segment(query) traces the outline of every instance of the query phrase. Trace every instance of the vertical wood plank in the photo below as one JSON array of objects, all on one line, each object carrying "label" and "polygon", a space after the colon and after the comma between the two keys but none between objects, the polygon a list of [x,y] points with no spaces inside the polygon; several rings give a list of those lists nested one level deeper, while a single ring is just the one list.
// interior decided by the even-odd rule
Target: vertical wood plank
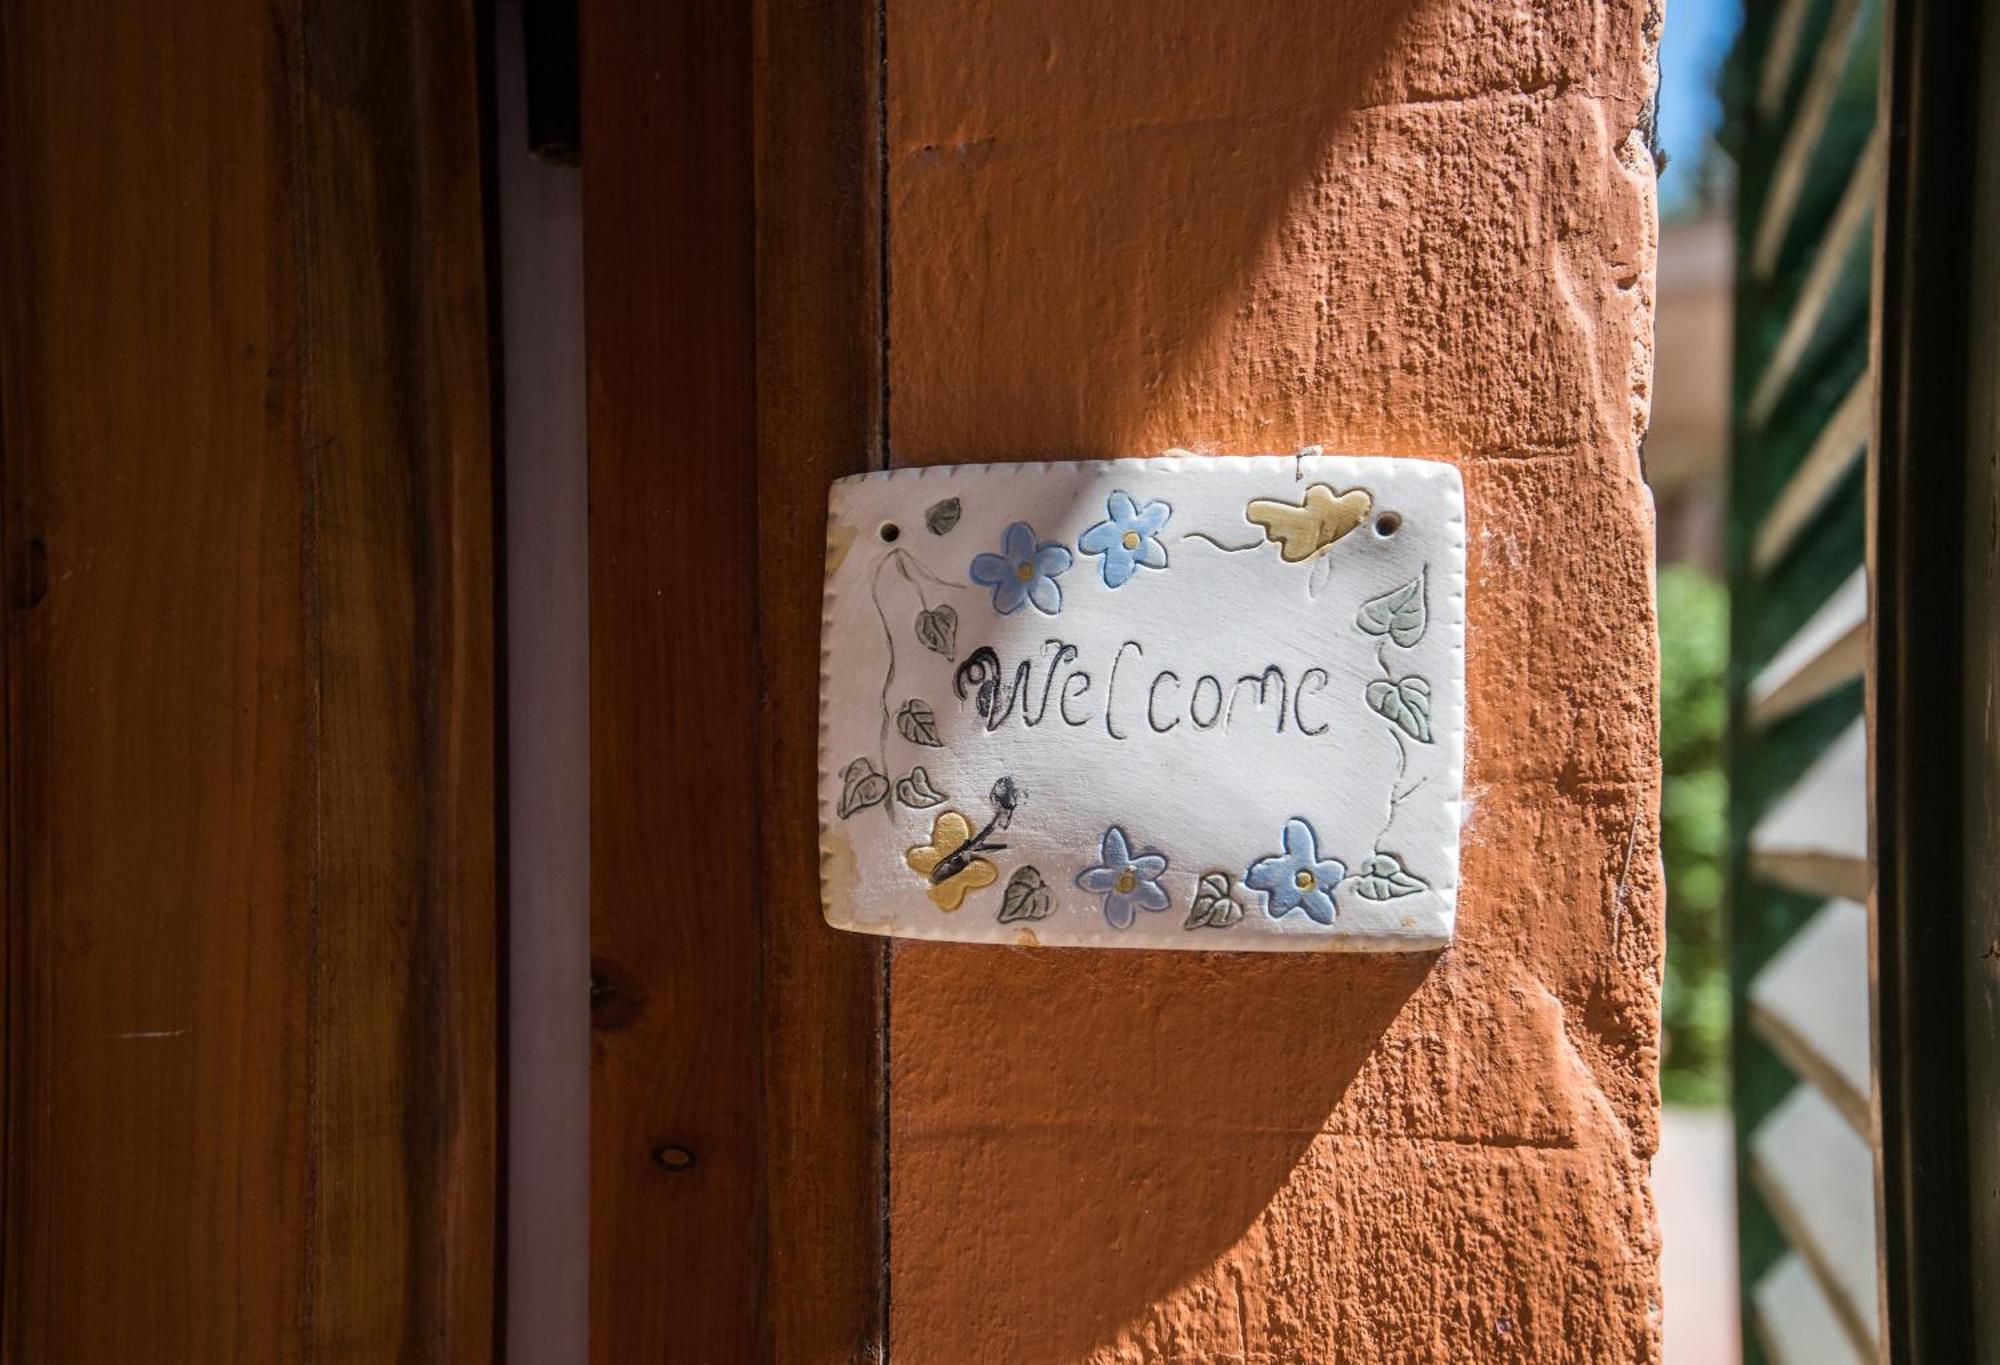
[{"label": "vertical wood plank", "polygon": [[591,892],[596,1011],[592,1069],[592,1360],[740,1361],[758,1340],[761,923],[765,904],[789,883],[815,880],[810,826],[802,828],[796,858],[768,866],[758,857],[757,471],[750,8],[711,0],[588,0],[582,12],[586,339],[590,460]]},{"label": "vertical wood plank", "polygon": [[310,1296],[306,1182],[312,862],[312,703],[301,542],[308,492],[299,470],[291,223],[284,211],[284,94],[262,75],[280,56],[273,32],[247,15],[81,5],[63,14],[26,2],[0,10],[5,68],[7,468],[10,562],[44,557],[47,574],[9,585],[11,967],[6,1326],[11,1361],[302,1360]]},{"label": "vertical wood plank", "polygon": [[[882,406],[878,10],[853,0],[762,0],[757,29],[758,488],[764,829],[761,854],[767,866],[794,866],[804,832],[816,828],[821,585],[827,483],[880,462]],[[764,898],[765,1180],[768,1233],[765,1321],[774,1362],[830,1362],[883,1358],[884,1227],[882,987],[888,951],[880,939],[831,931],[822,923],[817,876],[788,876]]]},{"label": "vertical wood plank", "polygon": [[481,1358],[492,1355],[495,855],[489,441],[474,29],[469,6],[27,3],[1,3],[5,288],[0,333],[6,567],[8,1074],[5,1345],[13,1362]]},{"label": "vertical wood plank", "polygon": [[306,0],[298,21],[300,91],[291,172],[301,228],[301,422],[312,513],[305,532],[317,689],[314,799],[317,849],[312,982],[313,1348],[318,1359],[479,1359],[492,1355],[495,1286],[497,998],[493,503],[476,27],[471,5]]}]

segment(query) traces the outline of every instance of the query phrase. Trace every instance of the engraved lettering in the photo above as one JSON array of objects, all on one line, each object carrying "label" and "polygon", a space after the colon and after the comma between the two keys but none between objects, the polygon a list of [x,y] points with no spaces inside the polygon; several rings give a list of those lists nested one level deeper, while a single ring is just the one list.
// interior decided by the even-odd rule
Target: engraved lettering
[{"label": "engraved lettering", "polygon": [[1231,690],[1224,729],[1232,724],[1237,702],[1245,685],[1255,688],[1254,708],[1262,709],[1267,703],[1268,693],[1274,679],[1277,692],[1276,733],[1284,733],[1288,698],[1288,685],[1285,673],[1276,663],[1265,666],[1261,673],[1241,675]]},{"label": "engraved lettering", "polygon": [[1088,672],[1076,670],[1065,680],[1058,704],[1060,717],[1064,723],[1073,727],[1080,727],[1090,722],[1089,712],[1072,719],[1069,707],[1070,700],[1079,699],[1089,691],[1093,679]]},{"label": "engraved lettering", "polygon": [[1314,736],[1326,733],[1330,725],[1324,722],[1315,729],[1308,725],[1303,714],[1303,706],[1309,686],[1316,675],[1319,680],[1318,686],[1311,689],[1315,692],[1323,691],[1329,682],[1329,673],[1320,667],[1311,667],[1302,672],[1292,705],[1293,717],[1300,734]]},{"label": "engraved lettering", "polygon": [[1117,671],[1124,652],[1128,649],[1134,650],[1142,659],[1144,654],[1143,648],[1136,640],[1125,640],[1120,646],[1114,657],[1107,689],[1105,712],[1105,729],[1112,738],[1119,740],[1128,739],[1128,735],[1118,732],[1113,725],[1113,713],[1115,708]]},{"label": "engraved lettering", "polygon": [[[1192,690],[1189,706],[1189,717],[1198,728],[1205,730],[1212,729],[1220,722],[1224,705],[1222,684],[1214,675],[1204,674],[1197,678]],[[1214,688],[1214,702],[1209,719],[1204,723],[1198,711],[1202,696],[1202,687],[1205,682]]]},{"label": "engraved lettering", "polygon": [[1154,679],[1148,693],[1148,725],[1155,733],[1164,734],[1170,731],[1180,723],[1180,718],[1177,714],[1169,724],[1162,726],[1156,718],[1154,702],[1157,691],[1162,681],[1171,678],[1178,688],[1179,675],[1170,670],[1162,670]]},{"label": "engraved lettering", "polygon": [[1028,681],[1031,665],[1025,659],[1018,667],[1003,710],[999,703],[1000,679],[1005,670],[991,646],[982,646],[974,651],[954,673],[953,692],[961,700],[966,698],[968,684],[974,688],[976,709],[989,733],[998,729],[1012,714]]},{"label": "engraved lettering", "polygon": [[[1040,707],[1033,716],[1029,716],[1024,705],[1022,714],[1023,724],[1030,727],[1038,725],[1046,716],[1055,679],[1063,664],[1077,657],[1079,652],[1078,647],[1056,639],[1051,639],[1044,642],[1044,650],[1054,645],[1057,651],[1045,674]],[[1024,672],[1029,668],[1025,661],[1021,667]]]},{"label": "engraved lettering", "polygon": [[[990,734],[1012,719],[1027,729],[1038,727],[1053,708],[1063,730],[1083,729],[1101,721],[1107,736],[1124,742],[1142,731],[1121,728],[1115,709],[1121,703],[1117,685],[1126,652],[1145,659],[1149,648],[1139,640],[1125,639],[1113,654],[1106,687],[1097,688],[1101,672],[1081,668],[1082,647],[1058,638],[1045,639],[1037,657],[1007,665],[990,645],[977,647],[954,672],[953,691],[961,699],[973,699],[984,728]],[[1242,674],[1201,673],[1189,687],[1181,672],[1168,668],[1155,670],[1143,695],[1145,729],[1156,735],[1170,734],[1185,718],[1201,731],[1235,732],[1240,712],[1246,705],[1250,712],[1241,720],[1254,731],[1315,737],[1330,733],[1332,716],[1319,698],[1331,688],[1328,668],[1310,665],[1295,675],[1284,664],[1269,662]],[[1128,713],[1141,705],[1136,697],[1124,702]]]}]

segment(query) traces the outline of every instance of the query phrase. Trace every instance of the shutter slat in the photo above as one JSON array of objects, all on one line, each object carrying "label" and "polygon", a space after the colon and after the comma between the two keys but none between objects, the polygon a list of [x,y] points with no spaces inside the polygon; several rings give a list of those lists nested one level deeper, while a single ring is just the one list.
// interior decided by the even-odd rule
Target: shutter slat
[{"label": "shutter slat", "polygon": [[1814,256],[1779,340],[1758,381],[1749,412],[1751,423],[1760,426],[1767,422],[1792,379],[1847,272],[1858,272],[1864,288],[1871,258],[1867,249],[1882,182],[1883,133],[1877,126],[1853,170]]},{"label": "shutter slat", "polygon": [[1754,1132],[1750,1141],[1752,1175],[1792,1248],[1805,1259],[1856,1350],[1872,1359],[1877,1332],[1876,1257],[1873,1206],[1873,1159],[1869,1148],[1814,1085],[1800,1084]]},{"label": "shutter slat", "polygon": [[1805,185],[1810,162],[1835,103],[1861,7],[1861,0],[1839,0],[1817,53],[1798,110],[1772,172],[1752,252],[1752,268],[1757,278],[1768,279],[1772,274]]},{"label": "shutter slat", "polygon": [[1823,1290],[1802,1257],[1791,1252],[1780,1259],[1753,1289],[1753,1321],[1772,1365],[1864,1365],[1864,1357],[1855,1348]]},{"label": "shutter slat", "polygon": [[1786,0],[1774,21],[1761,73],[1757,101],[1759,115],[1769,120],[1776,120],[1796,62],[1810,4],[1808,0]]},{"label": "shutter slat", "polygon": [[1749,687],[1750,717],[1757,726],[1766,726],[1861,675],[1866,663],[1868,635],[1868,603],[1866,569],[1857,568],[1760,672]]},{"label": "shutter slat", "polygon": [[1865,453],[1873,414],[1873,371],[1865,371],[1824,424],[1808,452],[1781,491],[1759,529],[1752,555],[1752,564],[1758,573],[1769,573],[1839,484],[1843,477]]},{"label": "shutter slat", "polygon": [[1864,1141],[1869,1131],[1870,1055],[1870,1012],[1867,911],[1861,904],[1845,899],[1831,901],[1821,908],[1754,979],[1749,992],[1751,1023],[1791,1067],[1820,1089]]},{"label": "shutter slat", "polygon": [[1866,781],[1867,753],[1865,719],[1856,718],[1756,825],[1750,836],[1751,867],[1763,879],[1807,893],[1866,900],[1868,892]]}]

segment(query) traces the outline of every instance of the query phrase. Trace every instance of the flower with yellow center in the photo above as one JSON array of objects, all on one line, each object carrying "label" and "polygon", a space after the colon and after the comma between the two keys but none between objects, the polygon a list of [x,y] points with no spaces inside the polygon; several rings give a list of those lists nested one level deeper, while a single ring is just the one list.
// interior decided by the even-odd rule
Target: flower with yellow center
[{"label": "flower with yellow center", "polygon": [[1158,912],[1168,908],[1171,898],[1161,879],[1168,866],[1168,858],[1154,849],[1135,849],[1123,827],[1112,826],[1105,831],[1099,846],[1100,862],[1077,873],[1074,884],[1090,894],[1101,896],[1104,917],[1112,929],[1125,930],[1134,924],[1139,910]]},{"label": "flower with yellow center", "polygon": [[1105,587],[1115,589],[1130,581],[1138,569],[1163,570],[1169,565],[1162,531],[1172,515],[1166,501],[1150,501],[1143,506],[1126,491],[1116,490],[1106,499],[1106,519],[1087,528],[1077,542],[1081,553],[1100,557],[1100,573]]},{"label": "flower with yellow center", "polygon": [[995,613],[1006,616],[1029,604],[1044,615],[1057,615],[1062,608],[1062,588],[1057,579],[1072,566],[1073,556],[1064,543],[1040,540],[1030,523],[1023,521],[1011,523],[1002,536],[1001,552],[976,554],[969,567],[971,582],[991,589]]},{"label": "flower with yellow center", "polygon": [[1307,819],[1296,817],[1286,822],[1281,833],[1282,851],[1258,860],[1249,867],[1242,880],[1247,888],[1265,893],[1267,913],[1273,918],[1282,918],[1297,909],[1319,924],[1332,925],[1338,911],[1334,895],[1348,875],[1343,861],[1320,854],[1317,833]]},{"label": "flower with yellow center", "polygon": [[[908,848],[905,855],[906,865],[929,881],[940,864],[964,848],[973,839],[973,825],[964,815],[954,810],[946,810],[935,818],[929,842]],[[927,894],[942,911],[957,911],[968,893],[992,884],[997,880],[998,872],[991,861],[973,856],[941,880],[932,880]]]}]

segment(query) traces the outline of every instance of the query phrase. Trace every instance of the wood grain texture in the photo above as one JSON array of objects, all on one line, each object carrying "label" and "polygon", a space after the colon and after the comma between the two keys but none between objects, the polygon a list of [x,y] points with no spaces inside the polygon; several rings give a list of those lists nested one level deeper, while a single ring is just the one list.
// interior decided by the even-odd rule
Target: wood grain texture
[{"label": "wood grain texture", "polygon": [[761,1028],[759,985],[764,905],[816,883],[811,824],[799,828],[795,856],[768,866],[759,855],[759,703],[756,655],[758,521],[750,8],[701,0],[589,0],[582,12],[586,339],[590,460],[591,909],[596,1002],[592,1071],[592,1359],[606,1365],[640,1361],[731,1362],[747,1358],[759,1336]]},{"label": "wood grain texture", "polygon": [[[819,645],[827,486],[831,479],[870,467],[879,456],[882,397],[880,302],[879,70],[877,8],[847,0],[762,0],[757,19],[758,498],[764,861],[776,867],[797,861],[802,833],[817,828]],[[816,876],[787,878],[764,897],[766,1321],[768,1358],[779,1363],[880,1359],[883,1346],[882,984],[888,948],[879,940],[825,927]]]},{"label": "wood grain texture", "polygon": [[9,1039],[5,1298],[7,1359],[20,1362],[476,1360],[492,1356],[496,933],[490,449],[475,30],[470,5],[1,5],[6,300],[0,326],[5,476]]},{"label": "wood grain texture", "polygon": [[315,720],[316,918],[312,984],[314,1233],[318,1276],[311,1327],[317,1353],[327,1358],[476,1359],[491,1355],[496,1217],[497,940],[492,469],[476,34],[471,3],[411,6],[314,0],[299,13],[299,131],[291,171],[299,203],[304,351],[300,415],[313,503],[307,538],[318,692]]}]

